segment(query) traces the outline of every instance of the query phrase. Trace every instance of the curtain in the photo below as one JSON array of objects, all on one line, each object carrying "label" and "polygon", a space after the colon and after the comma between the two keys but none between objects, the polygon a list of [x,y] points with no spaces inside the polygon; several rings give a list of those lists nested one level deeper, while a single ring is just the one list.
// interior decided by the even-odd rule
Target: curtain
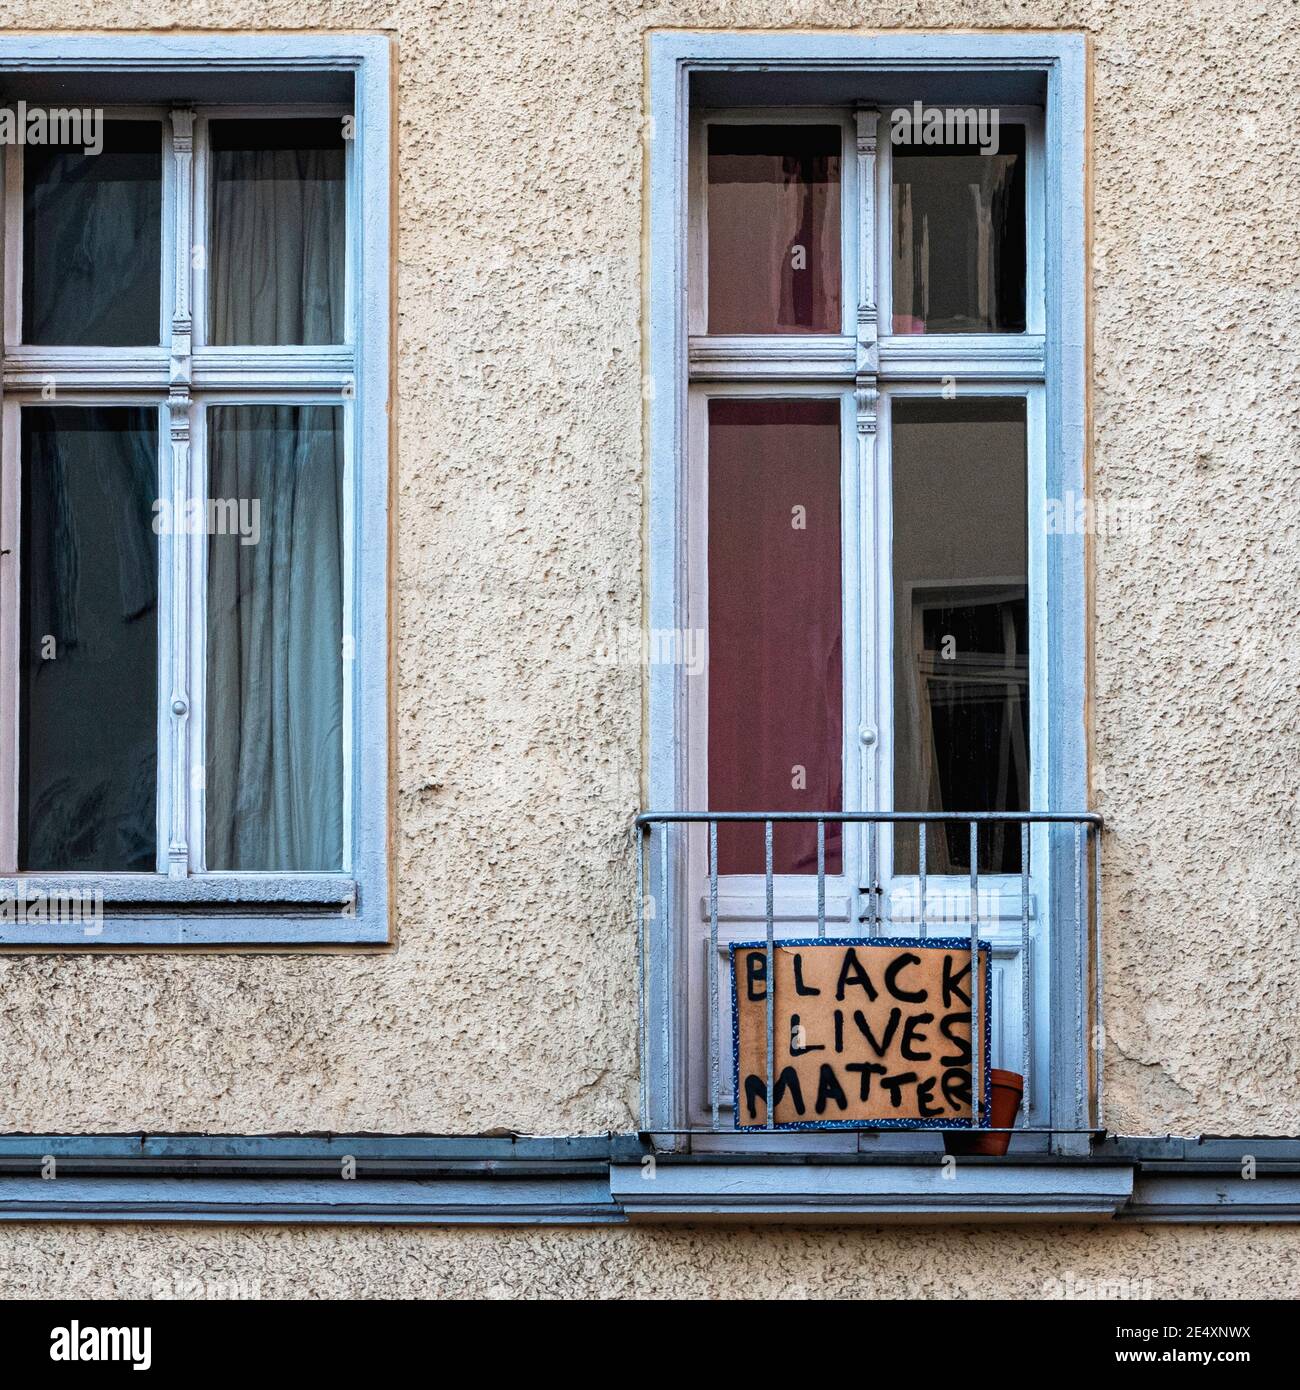
[{"label": "curtain", "polygon": [[23,331],[27,344],[109,346],[157,344],[160,340],[161,233],[161,125],[153,121],[113,121],[104,123],[104,148],[99,155],[86,155],[80,147],[30,146],[24,150]]},{"label": "curtain", "polygon": [[19,851],[21,868],[35,870],[152,871],[156,864],[157,552],[152,503],[158,492],[158,415],[152,407],[34,407],[22,409],[22,472]]},{"label": "curtain", "polygon": [[210,300],[210,342],[219,345],[307,345],[343,342],[345,222],[344,150],[338,121],[214,121],[212,128],[212,170]]},{"label": "curtain", "polygon": [[838,332],[840,325],[840,131],[838,127],[712,125],[709,130],[708,181],[708,331],[715,333]]},{"label": "curtain", "polygon": [[321,871],[342,868],[343,766],[343,442],[340,406],[245,405],[212,407],[209,417],[209,492],[220,503],[238,498],[243,534],[213,534],[209,537],[206,768],[207,866],[210,870]]}]

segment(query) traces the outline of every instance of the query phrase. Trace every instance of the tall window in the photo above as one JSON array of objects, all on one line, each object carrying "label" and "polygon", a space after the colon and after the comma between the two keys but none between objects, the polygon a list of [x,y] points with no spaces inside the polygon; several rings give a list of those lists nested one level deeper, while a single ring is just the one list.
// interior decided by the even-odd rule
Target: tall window
[{"label": "tall window", "polygon": [[[687,533],[688,611],[707,632],[707,677],[687,682],[689,804],[707,811],[1023,812],[1044,804],[1044,538],[1040,522],[1045,489],[1042,111],[1031,108],[930,109],[902,101],[841,108],[715,109],[695,115],[691,132]],[[916,827],[879,832],[830,824],[825,839],[827,930],[843,934],[917,933],[943,924],[916,920],[917,878],[928,877],[927,911],[967,919],[971,842],[966,825],[932,826],[922,866]],[[763,826],[720,826],[718,837],[720,944],[752,937],[766,918]],[[815,919],[816,825],[776,825],[772,842],[777,933],[797,934]],[[982,904],[1000,978],[1030,968],[1011,932],[999,940],[998,884],[1019,903],[1022,845],[1019,827],[991,827],[978,842]],[[703,999],[708,943],[696,904],[707,882],[705,835],[688,834],[691,998]],[[1022,1034],[1013,989],[996,1016],[996,1062],[1017,1066]],[[694,1111],[708,1104],[712,1072],[700,1059],[709,1044],[696,1014]]]},{"label": "tall window", "polygon": [[[359,880],[374,869],[382,805],[362,814],[353,736],[362,702],[382,730],[383,567],[384,454],[362,455],[387,384],[370,377],[358,392],[361,336],[384,318],[362,305],[382,256],[359,237],[383,195],[383,165],[370,165],[363,204],[357,101],[238,104],[239,77],[218,105],[166,102],[148,108],[64,103],[36,139],[30,134],[5,146],[3,471],[0,475],[0,590],[0,873],[50,886],[92,882],[113,904],[244,904],[250,916],[217,918],[171,939],[350,939]],[[386,85],[386,49],[366,41],[376,78],[288,76],[285,83],[376,93]],[[365,56],[333,57],[332,41],[310,39],[301,56],[361,73]],[[377,116],[375,152],[386,149],[386,116]],[[381,372],[387,345],[381,337],[368,361]]]}]

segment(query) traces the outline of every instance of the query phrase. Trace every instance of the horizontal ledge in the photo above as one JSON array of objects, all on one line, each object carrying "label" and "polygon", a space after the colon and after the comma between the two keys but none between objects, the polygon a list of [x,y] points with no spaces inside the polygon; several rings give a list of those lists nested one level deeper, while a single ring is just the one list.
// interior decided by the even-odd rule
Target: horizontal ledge
[{"label": "horizontal ledge", "polygon": [[46,925],[8,925],[0,929],[0,952],[35,948],[74,951],[128,948],[295,948],[317,946],[384,946],[391,941],[386,923],[348,917],[278,905],[261,915],[219,913],[215,909],[206,916],[191,908],[186,916],[178,907],[170,913],[156,912],[148,916],[107,918],[99,931],[78,924]]},{"label": "horizontal ledge", "polygon": [[60,1220],[121,1221],[152,1220],[257,1223],[502,1224],[614,1224],[626,1219],[611,1197],[605,1177],[539,1175],[532,1178],[510,1178],[489,1182],[459,1179],[282,1178],[164,1177],[37,1177],[0,1179],[0,1221]]},{"label": "horizontal ledge", "polygon": [[1133,1169],[1121,1166],[1104,1167],[1089,1165],[945,1164],[938,1154],[930,1164],[854,1166],[821,1164],[752,1166],[721,1163],[705,1165],[658,1164],[648,1181],[642,1165],[611,1164],[610,1189],[632,1220],[695,1219],[707,1215],[720,1219],[908,1219],[981,1220],[1042,1215],[1057,1219],[1110,1219],[1133,1194]]},{"label": "horizontal ledge", "polygon": [[[1196,1139],[1141,1140],[1165,1155],[1156,1172],[1139,1161],[1040,1155],[1020,1159],[971,1158],[947,1166],[941,1154],[867,1157],[845,1155],[657,1156],[651,1165],[643,1139],[629,1134],[579,1136],[263,1135],[0,1135],[0,1220],[533,1225],[715,1220],[814,1223],[1073,1221],[1300,1223],[1300,1160],[1279,1161],[1249,1180],[1231,1169],[1171,1171],[1177,1151],[1202,1147]],[[1294,1141],[1262,1137],[1245,1141],[1252,1152],[1290,1156]],[[345,1176],[342,1159],[356,1159],[355,1177]],[[41,1176],[47,1154],[57,1160],[50,1177]]]},{"label": "horizontal ledge", "polygon": [[106,874],[24,875],[0,877],[0,905],[7,901],[16,906],[42,899],[50,906],[71,900],[99,899],[104,905],[169,906],[180,904],[281,904],[340,907],[356,902],[357,882],[346,874],[213,873],[173,879],[162,874]]}]

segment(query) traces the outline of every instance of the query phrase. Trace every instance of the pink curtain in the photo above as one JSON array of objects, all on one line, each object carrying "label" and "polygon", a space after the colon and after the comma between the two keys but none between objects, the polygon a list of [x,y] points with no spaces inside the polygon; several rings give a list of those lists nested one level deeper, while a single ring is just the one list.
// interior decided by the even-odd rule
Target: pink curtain
[{"label": "pink curtain", "polygon": [[[818,811],[842,809],[842,634],[839,403],[834,400],[714,399],[709,413],[709,701],[708,764],[710,809]],[[757,825],[720,829],[719,868],[723,874],[764,872],[763,829]],[[816,827],[778,827],[774,834],[774,868],[777,873],[811,873],[816,871]],[[842,838],[836,825],[826,827],[826,871],[840,872]]]}]

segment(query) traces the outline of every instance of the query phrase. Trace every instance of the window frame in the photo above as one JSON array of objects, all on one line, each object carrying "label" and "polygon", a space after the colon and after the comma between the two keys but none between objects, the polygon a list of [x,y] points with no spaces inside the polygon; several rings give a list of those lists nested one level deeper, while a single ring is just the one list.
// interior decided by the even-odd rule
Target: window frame
[{"label": "window frame", "polygon": [[[1073,34],[909,35],[708,33],[667,32],[649,36],[650,74],[647,151],[650,207],[647,245],[646,351],[650,383],[647,438],[647,626],[657,632],[691,627],[691,555],[699,543],[684,534],[691,507],[692,398],[707,383],[787,382],[799,375],[834,395],[833,380],[856,389],[860,433],[869,436],[873,463],[862,468],[862,486],[879,477],[876,434],[882,376],[910,394],[936,392],[946,374],[988,386],[978,394],[1028,395],[1033,436],[1036,392],[1043,495],[1031,491],[1031,510],[1053,496],[1083,493],[1086,463],[1085,39]],[[851,336],[804,335],[756,336],[722,342],[704,337],[700,306],[690,301],[691,275],[703,261],[700,220],[691,207],[691,177],[705,119],[726,112],[691,112],[690,76],[710,72],[907,76],[911,73],[1022,81],[1027,72],[1039,76],[1047,94],[1040,137],[1030,125],[1028,147],[1041,153],[1026,172],[1038,189],[1027,188],[1027,238],[1041,232],[1042,256],[1027,242],[1027,318],[1025,334],[893,335],[878,330],[891,322],[889,118],[898,101],[881,101],[874,143],[859,131],[858,158],[870,145],[875,218],[863,217],[856,276],[846,260],[843,275],[846,324],[858,315],[851,288],[875,309]],[[1082,536],[1054,536],[1039,560],[1042,683],[1050,702],[1033,763],[1037,810],[1081,813],[1087,806],[1086,543]],[[1045,1095],[1035,1122],[1067,1129],[1086,1125],[1086,1088],[1079,1085],[1090,1040],[1080,1037],[1086,964],[1082,942],[1061,940],[1033,962],[1037,1007],[1060,1025],[1033,1037],[1034,1065]],[[690,1076],[702,1065],[688,1045],[693,947],[686,936],[657,939],[648,962],[647,999],[678,1001],[671,1025],[649,1039],[646,1127],[666,1134],[692,1125]],[[646,673],[648,750],[642,803],[653,811],[698,810],[698,733],[690,724],[691,694],[679,670],[653,664]],[[695,883],[680,852],[669,868],[670,921],[688,922]],[[1061,855],[1052,853],[1044,886],[1045,910],[1071,902],[1075,887]],[[1021,103],[980,97],[1017,120],[1026,113]],[[824,119],[826,112],[792,104],[788,119]],[[972,99],[927,94],[930,104],[969,105]],[[1055,1147],[1069,1150],[1078,1139],[1062,1133]]]},{"label": "window frame", "polygon": [[[6,151],[5,351],[0,401],[5,447],[0,497],[0,536],[5,549],[15,550],[18,418],[23,404],[40,405],[43,380],[57,377],[57,404],[145,404],[159,408],[159,497],[207,495],[203,445],[210,406],[241,403],[332,404],[343,409],[345,521],[344,620],[353,658],[344,657],[344,858],[340,872],[202,871],[202,785],[188,773],[204,761],[205,535],[159,537],[159,865],[154,873],[15,873],[17,566],[0,569],[4,697],[0,702],[0,776],[9,795],[0,836],[0,895],[102,894],[103,918],[94,925],[0,921],[0,946],[252,945],[382,943],[390,940],[388,840],[388,625],[391,178],[390,41],[382,35],[220,35],[175,37],[115,35],[0,38],[0,75],[36,72],[163,74],[218,71],[230,87],[230,101],[125,107],[94,101],[110,120],[131,113],[163,121],[163,281],[159,345],[136,348],[52,348],[20,344],[21,301],[15,263],[21,259],[21,190],[13,185],[22,151]],[[343,343],[332,346],[206,347],[206,280],[179,247],[202,246],[207,215],[204,169],[207,122],[214,118],[283,118],[352,114],[355,137],[345,143],[347,233]],[[352,106],[314,101],[241,101],[241,79],[278,71],[351,74]]]}]

